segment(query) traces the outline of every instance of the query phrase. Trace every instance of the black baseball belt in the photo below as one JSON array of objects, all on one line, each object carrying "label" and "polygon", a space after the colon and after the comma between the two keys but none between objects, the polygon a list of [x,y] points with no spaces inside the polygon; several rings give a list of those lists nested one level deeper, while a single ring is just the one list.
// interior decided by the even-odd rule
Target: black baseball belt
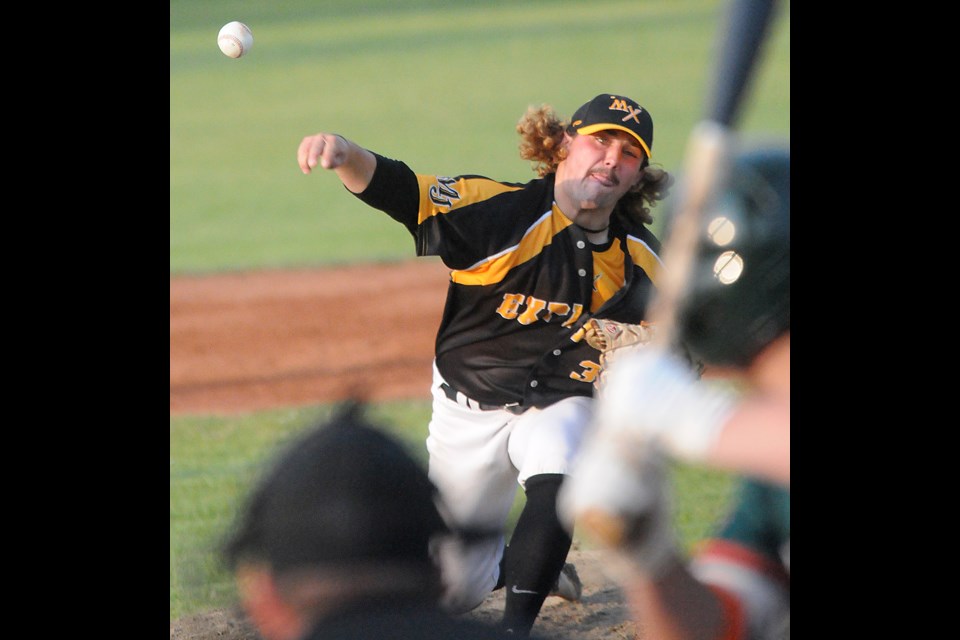
[{"label": "black baseball belt", "polygon": [[444,392],[447,398],[467,408],[474,409],[478,409],[483,411],[504,410],[517,415],[521,414],[527,409],[517,402],[506,404],[490,404],[477,401],[469,397],[461,391],[454,388],[446,382],[441,382],[440,387]]}]

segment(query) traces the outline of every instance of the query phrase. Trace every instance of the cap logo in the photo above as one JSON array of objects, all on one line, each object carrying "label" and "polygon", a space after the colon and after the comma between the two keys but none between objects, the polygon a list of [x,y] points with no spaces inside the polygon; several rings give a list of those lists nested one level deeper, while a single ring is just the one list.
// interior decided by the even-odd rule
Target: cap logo
[{"label": "cap logo", "polygon": [[631,118],[640,125],[640,122],[637,116],[641,111],[641,109],[633,109],[622,99],[614,99],[609,108],[611,110],[627,111],[627,115],[621,120],[624,122]]}]

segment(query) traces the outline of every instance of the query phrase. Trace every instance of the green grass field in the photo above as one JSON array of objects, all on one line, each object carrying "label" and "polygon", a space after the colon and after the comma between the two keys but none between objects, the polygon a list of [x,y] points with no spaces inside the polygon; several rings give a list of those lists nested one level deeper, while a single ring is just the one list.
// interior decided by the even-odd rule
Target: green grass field
[{"label": "green grass field", "polygon": [[[374,150],[404,160],[416,170],[443,173],[480,173],[502,180],[525,181],[535,176],[518,154],[515,124],[529,105],[547,103],[566,116],[598,92],[615,91],[635,98],[652,113],[656,127],[653,161],[672,171],[679,167],[690,130],[701,115],[721,4],[718,0],[574,1],[547,0],[460,2],[433,0],[282,1],[170,0],[170,276],[248,269],[318,266],[365,261],[387,261],[413,257],[412,240],[402,227],[351,197],[331,174],[302,175],[296,164],[296,147],[303,136],[323,130],[339,132]],[[233,585],[217,564],[214,551],[241,498],[276,447],[331,407],[322,406],[256,413],[236,418],[195,416],[170,419],[170,619],[232,603]],[[745,137],[790,138],[789,16],[780,16],[756,76],[740,125]],[[677,468],[677,525],[684,543],[693,543],[721,513],[731,484],[728,476],[687,467]],[[374,407],[376,414],[425,461],[424,441],[429,411],[427,402],[397,402]],[[250,25],[256,39],[251,54],[235,61],[222,55],[215,44],[219,27],[234,19]]]},{"label": "green grass field", "polygon": [[[199,416],[171,419],[170,438],[170,619],[233,604],[236,592],[231,577],[219,563],[217,551],[223,537],[230,529],[238,507],[256,478],[263,472],[279,448],[309,425],[330,415],[333,406],[314,407],[261,412],[234,418]],[[721,514],[732,487],[729,475],[689,466],[677,466],[674,471],[677,531],[685,545],[689,545],[701,537]],[[426,464],[425,438],[430,409],[428,402],[410,401],[385,403],[370,408],[370,417],[385,430],[400,439],[417,459]],[[512,527],[524,502],[520,492],[507,527]],[[589,541],[577,537],[578,544],[589,549]]]}]

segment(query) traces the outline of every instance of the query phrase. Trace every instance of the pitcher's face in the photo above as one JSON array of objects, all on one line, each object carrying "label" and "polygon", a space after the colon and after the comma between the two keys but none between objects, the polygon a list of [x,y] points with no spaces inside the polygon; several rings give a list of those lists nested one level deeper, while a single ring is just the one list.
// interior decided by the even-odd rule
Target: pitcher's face
[{"label": "pitcher's face", "polygon": [[645,152],[633,136],[623,131],[615,130],[606,130],[584,135],[565,135],[564,143],[568,150],[567,157],[557,166],[556,189],[562,190],[571,201],[579,203],[582,208],[612,208],[621,197],[640,181]]}]

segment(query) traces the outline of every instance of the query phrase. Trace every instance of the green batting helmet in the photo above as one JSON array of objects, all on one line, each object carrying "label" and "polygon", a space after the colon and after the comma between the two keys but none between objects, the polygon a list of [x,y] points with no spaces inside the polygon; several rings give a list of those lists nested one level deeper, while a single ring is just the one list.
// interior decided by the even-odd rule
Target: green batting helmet
[{"label": "green batting helmet", "polygon": [[728,179],[702,217],[702,233],[689,289],[678,309],[678,337],[693,358],[709,365],[746,367],[763,348],[790,328],[790,159],[788,147],[764,147],[743,151],[734,155]]}]

